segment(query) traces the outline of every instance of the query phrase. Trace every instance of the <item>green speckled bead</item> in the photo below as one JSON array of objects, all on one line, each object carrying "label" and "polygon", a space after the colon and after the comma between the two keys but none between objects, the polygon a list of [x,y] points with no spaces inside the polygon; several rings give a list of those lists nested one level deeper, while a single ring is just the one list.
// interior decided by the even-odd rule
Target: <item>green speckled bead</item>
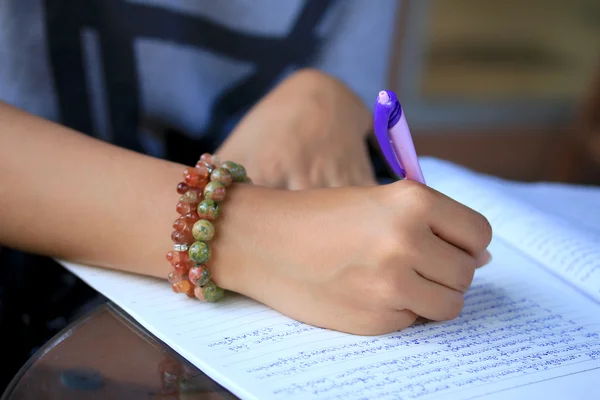
[{"label": "green speckled bead", "polygon": [[214,237],[215,231],[214,225],[210,221],[202,219],[195,222],[192,228],[192,234],[195,239],[199,241],[209,241]]},{"label": "green speckled bead", "polygon": [[210,258],[211,254],[210,249],[207,243],[198,241],[193,243],[190,247],[188,251],[189,257],[195,262],[200,264],[206,263]]},{"label": "green speckled bead", "polygon": [[241,165],[231,161],[226,161],[221,164],[221,167],[226,169],[230,171],[233,177],[233,181],[236,182],[244,182],[247,175],[245,168]]},{"label": "green speckled bead", "polygon": [[215,201],[206,199],[199,203],[197,208],[197,212],[200,218],[210,220],[215,220],[218,216],[220,212],[218,204]]},{"label": "green speckled bead", "polygon": [[222,183],[214,181],[210,181],[206,186],[204,190],[204,197],[208,200],[212,200],[216,202],[220,202],[224,200],[226,192],[226,188]]},{"label": "green speckled bead", "polygon": [[202,294],[205,301],[210,302],[216,302],[224,297],[224,290],[216,285],[211,281],[210,281],[201,288]]},{"label": "green speckled bead", "polygon": [[217,168],[211,173],[210,180],[215,182],[219,182],[220,183],[226,187],[230,185],[231,184],[233,180],[233,176],[231,172],[227,169],[223,168]]},{"label": "green speckled bead", "polygon": [[198,286],[203,286],[207,284],[210,280],[210,270],[204,265],[199,265],[192,267],[189,271],[188,277],[190,281],[194,284]]}]

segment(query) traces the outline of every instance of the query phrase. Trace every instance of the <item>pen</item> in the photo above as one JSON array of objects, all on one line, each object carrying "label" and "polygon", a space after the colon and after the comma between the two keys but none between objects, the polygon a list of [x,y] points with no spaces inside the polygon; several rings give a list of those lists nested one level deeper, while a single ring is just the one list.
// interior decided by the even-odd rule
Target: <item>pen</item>
[{"label": "pen", "polygon": [[410,131],[401,105],[394,92],[387,90],[379,91],[374,111],[374,130],[381,149],[386,161],[394,173],[398,178],[412,180],[425,184],[423,174],[418,159]]}]

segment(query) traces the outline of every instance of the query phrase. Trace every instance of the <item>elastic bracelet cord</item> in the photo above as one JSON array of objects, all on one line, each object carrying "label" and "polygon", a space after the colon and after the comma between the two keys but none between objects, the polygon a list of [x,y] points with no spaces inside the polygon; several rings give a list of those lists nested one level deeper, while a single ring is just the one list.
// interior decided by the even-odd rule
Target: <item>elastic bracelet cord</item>
[{"label": "elastic bracelet cord", "polygon": [[219,215],[221,205],[225,198],[227,189],[233,182],[244,183],[251,183],[243,166],[230,161],[221,162],[216,156],[209,154],[203,154],[194,168],[185,168],[184,173],[184,181],[177,184],[177,191],[181,196],[175,210],[181,215],[174,223],[171,238],[174,244],[173,251],[169,251],[166,255],[167,260],[172,264],[173,269],[168,276],[168,280],[174,292],[186,294],[190,298],[197,298],[202,301],[214,302],[223,298],[224,290],[216,285],[211,279],[210,269],[207,265],[211,257],[210,241],[215,235],[215,228],[213,223]]}]

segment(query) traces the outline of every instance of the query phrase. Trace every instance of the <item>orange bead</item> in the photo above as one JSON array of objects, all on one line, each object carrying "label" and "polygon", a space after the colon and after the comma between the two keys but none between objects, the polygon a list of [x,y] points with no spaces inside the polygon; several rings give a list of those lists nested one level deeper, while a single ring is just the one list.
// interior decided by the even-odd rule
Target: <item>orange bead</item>
[{"label": "orange bead", "polygon": [[189,260],[189,256],[188,252],[183,252],[169,251],[166,255],[166,259],[173,265],[178,262],[183,261]]},{"label": "orange bead", "polygon": [[210,154],[211,153],[205,153],[201,155],[201,156],[198,163],[196,164],[197,166],[200,164],[205,163],[213,167],[214,168],[218,166],[221,162],[218,156]]},{"label": "orange bead", "polygon": [[191,212],[184,215],[183,217],[185,218],[186,222],[192,226],[193,226],[194,223],[200,219],[200,218],[197,212],[195,211],[191,211]]},{"label": "orange bead", "polygon": [[181,202],[179,202],[177,203],[176,210],[178,213],[182,215],[190,213],[194,208],[195,208],[193,204],[179,201]]},{"label": "orange bead", "polygon": [[189,258],[188,252],[178,252],[172,251],[167,253],[166,257],[173,267],[181,263],[180,268],[175,270],[181,275],[181,271],[185,270],[186,275],[189,269],[195,265],[194,261]]},{"label": "orange bead", "polygon": [[190,230],[184,231],[182,231],[174,230],[171,235],[171,240],[172,238],[173,243],[180,244],[189,244],[194,242],[194,238]]},{"label": "orange bead", "polygon": [[182,218],[184,217],[179,217],[173,224],[173,229],[177,230],[178,231],[184,231],[187,225],[186,221]]},{"label": "orange bead", "polygon": [[195,298],[195,294],[194,292],[195,286],[193,285],[191,285],[189,290],[185,293],[189,298]]},{"label": "orange bead", "polygon": [[168,274],[168,282],[172,284],[174,284],[182,280],[183,278],[182,276],[178,275],[173,271]]},{"label": "orange bead", "polygon": [[177,274],[183,276],[187,276],[191,267],[192,267],[196,264],[191,260],[186,261],[188,262],[178,262],[173,265],[174,271]]},{"label": "orange bead", "polygon": [[193,224],[198,220],[196,219],[185,217],[188,215],[187,214],[183,216],[182,216],[176,220],[173,224],[173,228],[177,231],[185,233],[193,231],[192,230]]},{"label": "orange bead", "polygon": [[193,290],[193,285],[187,280],[180,280],[180,281],[174,284],[172,284],[172,288],[174,292],[179,293],[187,293],[191,290]]},{"label": "orange bead", "polygon": [[186,168],[184,171],[184,180],[187,185],[192,186],[197,186],[204,185],[208,182],[209,174],[208,169],[205,165],[200,165],[195,168]]}]

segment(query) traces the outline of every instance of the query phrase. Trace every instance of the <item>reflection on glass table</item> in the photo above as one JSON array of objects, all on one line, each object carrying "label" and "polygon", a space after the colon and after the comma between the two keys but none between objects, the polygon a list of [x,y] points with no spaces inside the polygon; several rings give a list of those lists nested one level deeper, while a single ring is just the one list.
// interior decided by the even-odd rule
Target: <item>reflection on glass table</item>
[{"label": "reflection on glass table", "polygon": [[42,399],[194,399],[229,400],[235,397],[153,336],[112,303],[107,303],[78,320],[52,339],[34,355],[15,377],[3,395],[1,400]]}]

